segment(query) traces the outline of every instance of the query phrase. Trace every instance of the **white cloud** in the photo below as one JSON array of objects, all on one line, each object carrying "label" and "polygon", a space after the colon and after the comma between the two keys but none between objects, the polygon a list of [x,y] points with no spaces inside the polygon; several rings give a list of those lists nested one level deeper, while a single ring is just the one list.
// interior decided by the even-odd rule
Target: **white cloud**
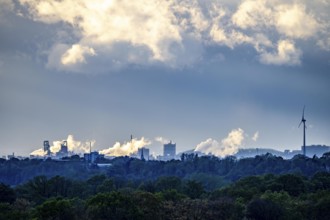
[{"label": "white cloud", "polygon": [[232,19],[233,23],[237,26],[243,29],[251,28],[255,30],[268,29],[272,29],[274,26],[278,32],[288,37],[297,38],[307,38],[315,35],[319,29],[320,25],[313,14],[306,11],[306,6],[302,3],[293,3],[289,4],[285,1],[274,1],[272,2],[264,0],[247,0],[242,2],[237,11],[233,14]]},{"label": "white cloud", "polygon": [[[82,37],[78,44],[82,43],[89,48],[101,49],[105,46],[109,47],[111,45],[124,42],[135,47],[146,46],[151,52],[150,60],[167,61],[172,60],[171,47],[174,43],[180,44],[181,38],[179,27],[175,23],[175,16],[169,11],[170,3],[167,1],[131,1],[127,0],[117,1],[105,1],[101,0],[95,1],[81,0],[45,1],[27,0],[21,0],[20,2],[28,6],[33,17],[40,21],[48,23],[55,23],[62,21],[70,25],[74,28],[80,30]],[[72,64],[72,62],[64,62],[63,65]],[[78,61],[83,59],[81,56]]]},{"label": "white cloud", "polygon": [[[165,1],[143,0],[138,1],[122,0],[67,0],[57,1],[35,0],[18,0],[30,13],[26,16],[47,24],[57,24],[62,27],[72,29],[68,32],[75,33],[75,38],[67,37],[62,34],[54,37],[55,42],[49,50],[47,67],[63,70],[79,72],[97,72],[90,68],[94,66],[98,70],[107,71],[124,67],[131,64],[146,65],[153,65],[164,64],[171,67],[191,66],[200,61],[205,49],[205,45],[216,44],[234,49],[241,45],[248,45],[254,48],[262,63],[266,64],[289,65],[295,65],[301,63],[300,59],[303,51],[299,49],[298,40],[302,41],[311,39],[323,49],[328,50],[329,4],[322,0],[316,1],[293,1],[278,0],[274,1],[262,0],[225,1],[199,0],[171,0]],[[63,32],[62,28],[59,32]]]},{"label": "white cloud", "polygon": [[265,0],[245,0],[247,1],[242,1],[242,2],[239,6],[237,11],[233,14],[232,19],[233,24],[243,29],[250,28],[254,28],[258,27],[263,26],[263,27],[268,25],[271,23],[272,15],[272,9],[267,5]]},{"label": "white cloud", "polygon": [[238,151],[238,147],[242,145],[242,143],[244,140],[244,132],[242,129],[238,128],[231,131],[226,138],[223,139],[220,144],[218,141],[217,141],[210,138],[205,141],[204,141],[197,145],[194,151],[198,151],[207,154],[212,154],[219,157],[223,157],[234,154]]},{"label": "white cloud", "polygon": [[298,65],[301,63],[300,58],[302,54],[301,50],[297,49],[292,41],[286,40],[280,40],[278,43],[276,52],[263,52],[260,56],[260,60],[261,62],[266,64],[283,65],[283,64],[290,65]]},{"label": "white cloud", "polygon": [[94,56],[96,54],[93,48],[88,48],[90,47],[83,46],[76,44],[75,44],[63,54],[61,58],[61,61],[63,65],[72,65],[78,63],[82,63],[86,62],[85,60],[85,56],[88,55]]},{"label": "white cloud", "polygon": [[283,34],[289,37],[296,38],[305,38],[309,37],[314,36],[317,31],[318,31],[320,26],[317,21],[312,14],[307,13],[305,5],[297,4],[291,5],[280,5],[276,7],[275,19],[276,19],[275,24],[278,31]]}]

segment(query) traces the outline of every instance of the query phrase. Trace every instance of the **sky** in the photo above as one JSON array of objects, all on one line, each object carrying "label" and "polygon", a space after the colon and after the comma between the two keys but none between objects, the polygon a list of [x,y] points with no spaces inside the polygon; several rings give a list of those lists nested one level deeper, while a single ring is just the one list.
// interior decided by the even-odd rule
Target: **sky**
[{"label": "sky", "polygon": [[82,151],[87,148],[84,143],[93,142],[93,149],[103,152],[116,152],[127,148],[132,134],[137,144],[131,150],[144,145],[150,148],[154,155],[162,154],[162,144],[171,140],[176,143],[178,152],[195,149],[220,155],[229,155],[239,148],[260,147],[279,149],[300,149],[302,142],[302,127],[298,128],[304,105],[307,130],[306,145],[319,144],[330,145],[330,13],[330,0],[240,0],[169,0],[165,1],[149,0],[57,0],[0,0],[0,156],[11,154],[27,156],[33,151],[41,148],[45,139],[56,145],[63,140],[69,140]]}]

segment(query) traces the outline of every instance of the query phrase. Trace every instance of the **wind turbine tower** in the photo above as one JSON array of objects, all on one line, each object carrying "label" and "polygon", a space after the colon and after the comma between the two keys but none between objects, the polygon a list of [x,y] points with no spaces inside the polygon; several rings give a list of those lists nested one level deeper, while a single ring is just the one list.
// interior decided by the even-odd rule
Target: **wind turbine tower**
[{"label": "wind turbine tower", "polygon": [[306,156],[306,127],[305,122],[306,124],[306,119],[304,117],[304,113],[305,107],[304,105],[303,111],[302,118],[300,123],[298,127],[300,127],[303,122],[303,144],[302,148],[303,152],[303,155]]}]

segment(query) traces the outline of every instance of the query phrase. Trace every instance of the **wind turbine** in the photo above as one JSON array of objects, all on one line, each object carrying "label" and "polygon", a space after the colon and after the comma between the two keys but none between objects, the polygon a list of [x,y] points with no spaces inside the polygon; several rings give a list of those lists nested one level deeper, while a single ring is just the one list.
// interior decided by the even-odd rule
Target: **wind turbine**
[{"label": "wind turbine", "polygon": [[306,156],[306,124],[305,126],[306,118],[305,120],[304,115],[305,105],[303,108],[303,112],[301,121],[298,127],[299,128],[303,122],[303,146],[302,151],[303,149],[303,155]]}]

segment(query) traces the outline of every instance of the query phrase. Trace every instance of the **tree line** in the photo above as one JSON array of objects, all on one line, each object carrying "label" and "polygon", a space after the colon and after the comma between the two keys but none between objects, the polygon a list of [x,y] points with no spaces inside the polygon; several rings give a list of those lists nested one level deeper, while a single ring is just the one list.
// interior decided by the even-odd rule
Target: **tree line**
[{"label": "tree line", "polygon": [[220,158],[209,156],[199,157],[193,154],[182,155],[181,160],[163,161],[148,161],[127,157],[120,157],[110,160],[102,159],[102,163],[111,163],[110,167],[103,169],[90,165],[77,156],[67,158],[63,161],[30,159],[20,160],[14,158],[10,160],[0,160],[0,219],[156,219],[330,219],[328,208],[330,207],[330,153],[326,153],[321,157],[308,158],[300,155],[288,160],[268,154],[238,160],[234,157]]},{"label": "tree line", "polygon": [[154,180],[159,177],[164,176],[175,176],[184,179],[193,179],[201,182],[210,190],[217,188],[246,176],[267,174],[269,173],[276,174],[297,173],[309,177],[320,171],[330,171],[330,152],[320,157],[309,158],[302,155],[297,155],[290,160],[286,160],[280,157],[269,154],[256,156],[253,158],[248,158],[238,159],[232,156],[224,158],[220,158],[212,156],[200,156],[192,154],[182,154],[181,160],[161,161],[147,161],[129,157],[118,157],[110,160],[106,159],[100,159],[97,163],[109,163],[112,165],[107,168],[99,168],[95,165],[91,166],[85,161],[77,155],[67,158],[63,161],[53,160],[49,158],[45,160],[37,159],[29,159],[19,160],[15,158],[8,160],[0,159],[0,182],[13,186],[22,184],[35,177],[43,175],[49,178],[56,176],[69,177],[74,177],[78,180],[85,180],[95,175],[102,174],[119,179],[131,180],[131,181]]},{"label": "tree line", "polygon": [[164,176],[151,180],[140,181],[124,180],[119,177],[111,177],[105,174],[96,175],[84,180],[80,180],[58,176],[48,178],[44,176],[37,176],[23,184],[13,187],[0,183],[0,219],[81,219],[179,219],[265,219],[330,219],[330,172],[318,172],[310,177],[297,174],[287,174],[279,175],[269,174],[243,177],[236,181],[213,190],[207,190],[208,186],[201,182],[191,179],[185,179],[175,176]]}]

